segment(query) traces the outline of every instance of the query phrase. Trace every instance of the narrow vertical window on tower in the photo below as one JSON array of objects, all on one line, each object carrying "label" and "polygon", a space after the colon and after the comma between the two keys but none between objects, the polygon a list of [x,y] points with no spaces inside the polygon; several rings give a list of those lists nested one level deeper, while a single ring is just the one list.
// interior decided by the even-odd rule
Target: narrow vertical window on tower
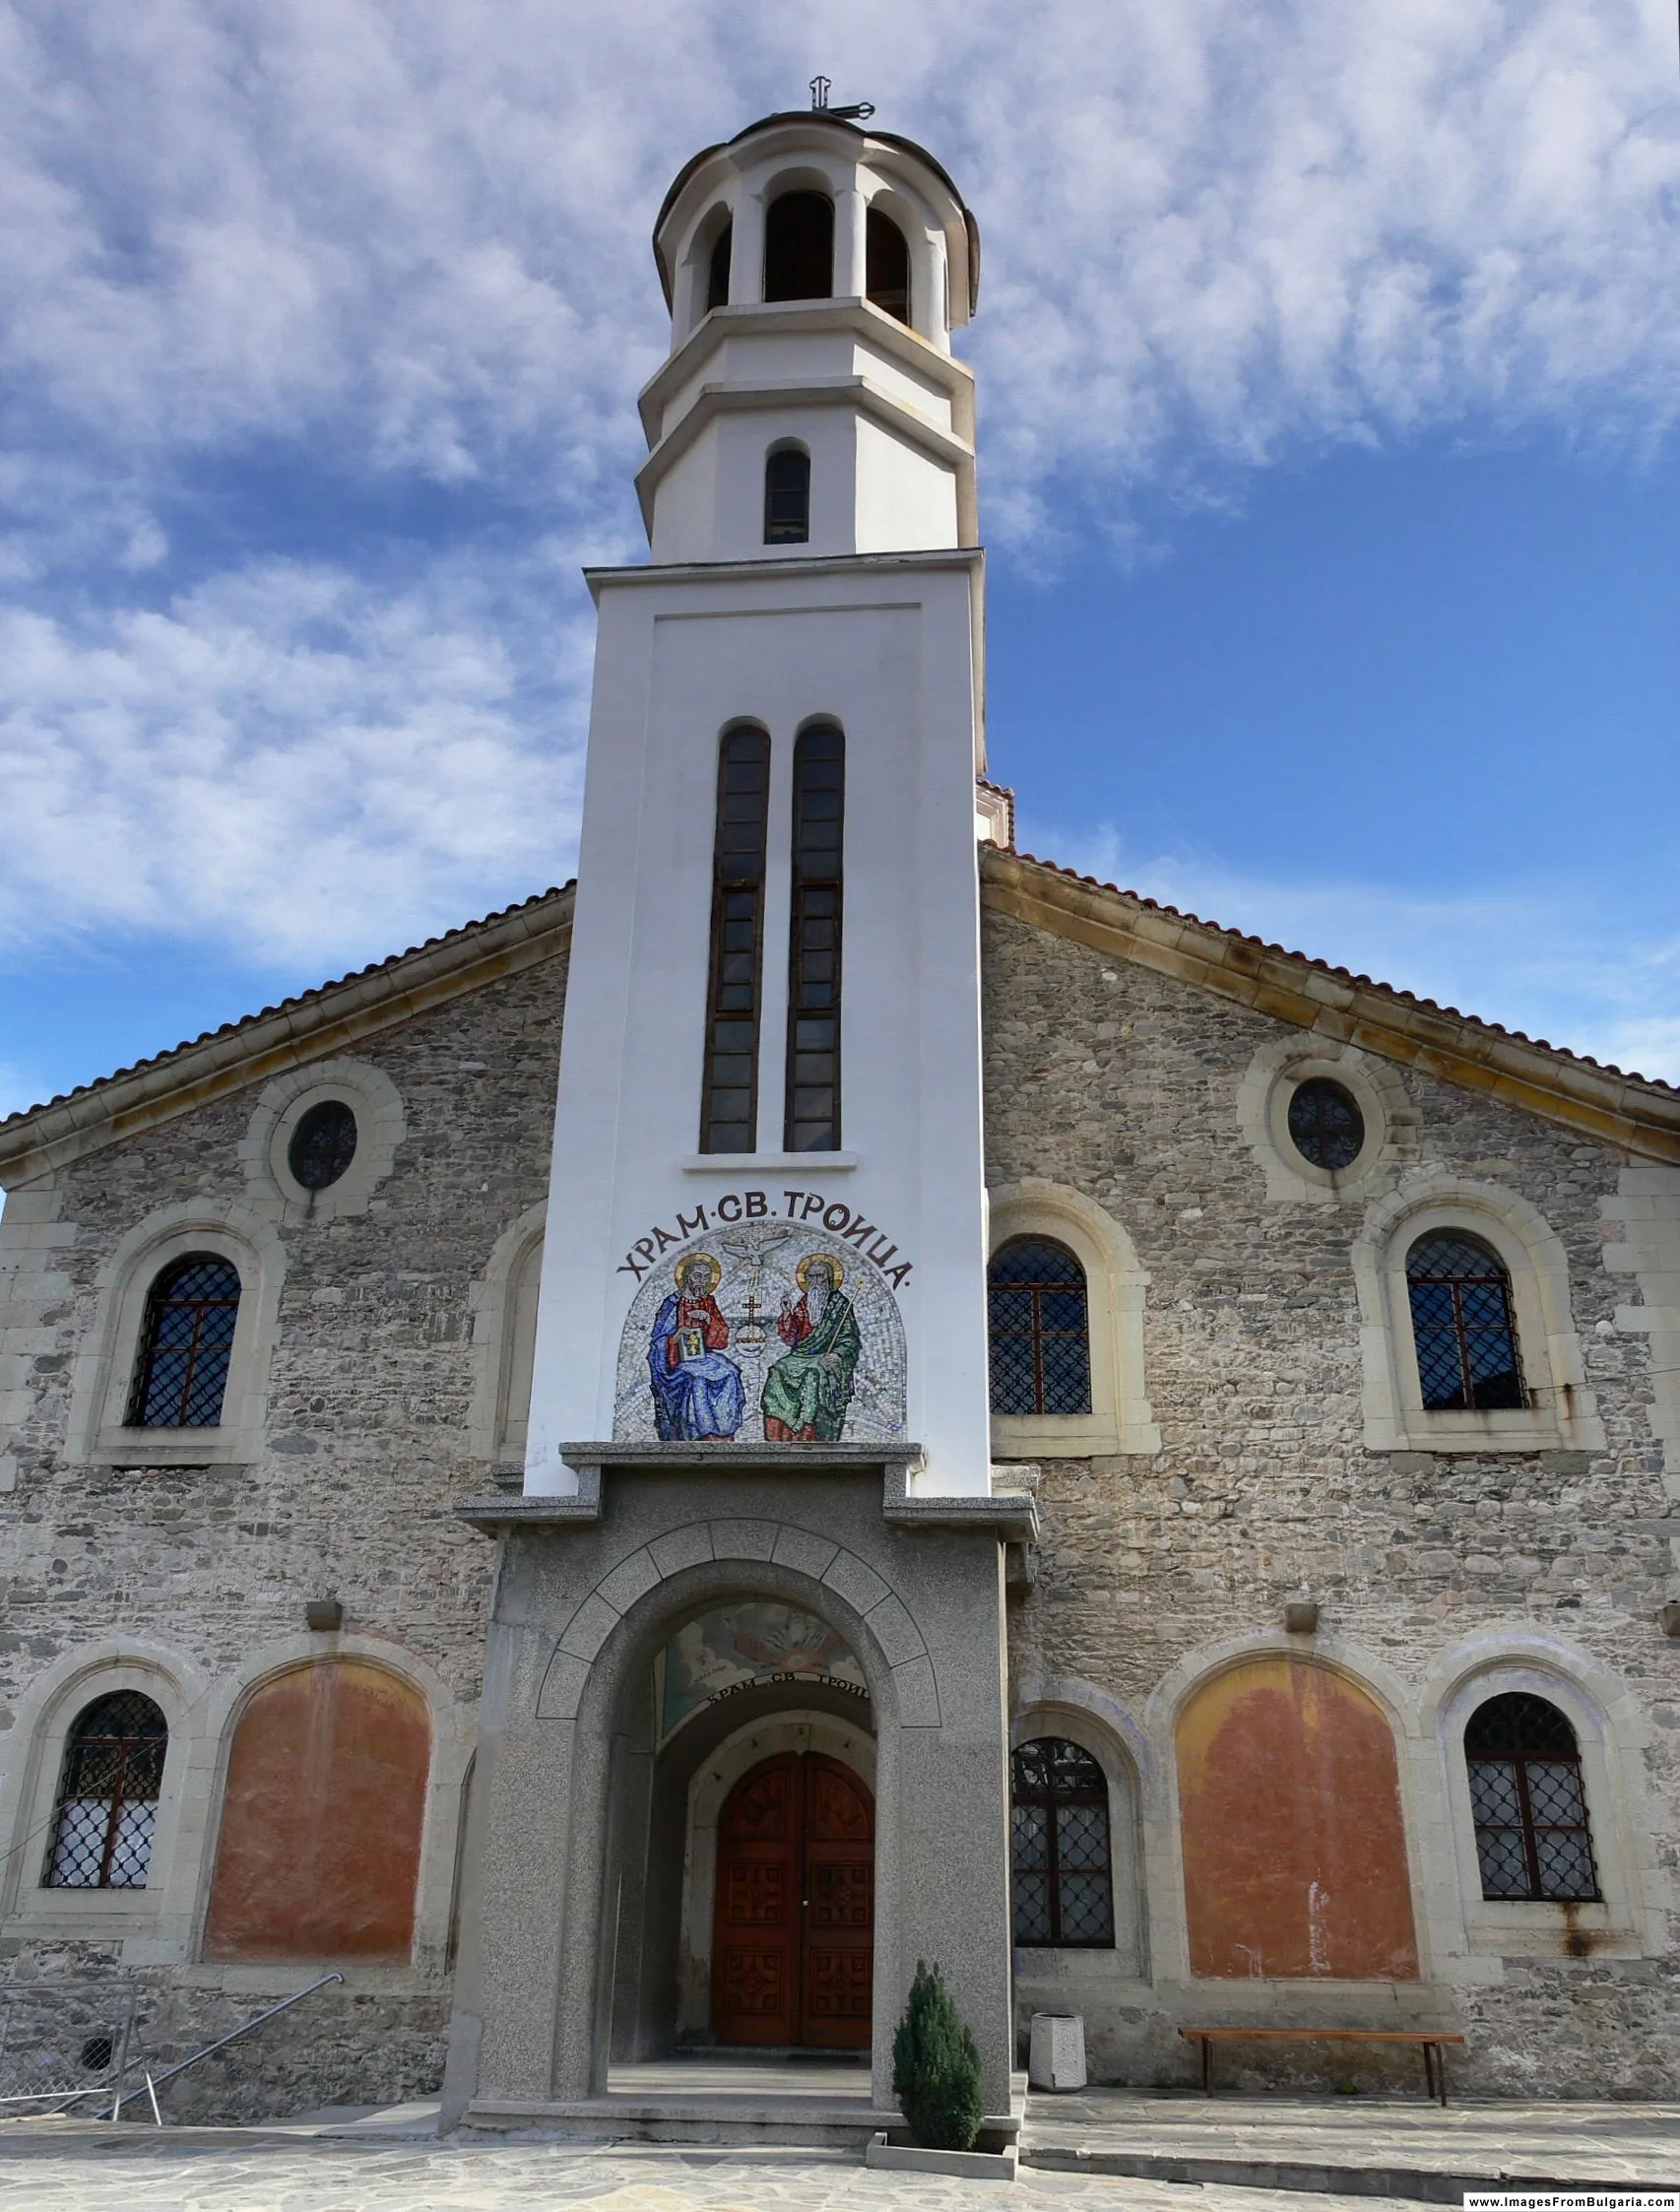
[{"label": "narrow vertical window on tower", "polygon": [[748,726],[726,731],[720,746],[714,859],[714,886],[700,1150],[709,1153],[750,1152],[755,1148],[757,1049],[760,1010],[763,897],[770,746],[764,731]]},{"label": "narrow vertical window on tower", "polygon": [[809,535],[810,461],[804,448],[783,445],[771,451],[766,460],[764,510],[764,543],[769,544],[807,543]]},{"label": "narrow vertical window on tower", "polygon": [[832,200],[820,192],[799,190],[785,193],[772,202],[766,214],[763,297],[766,302],[830,297],[833,290],[834,208]]},{"label": "narrow vertical window on tower", "polygon": [[872,208],[868,211],[866,225],[866,286],[868,300],[907,325],[911,322],[911,289],[909,247],[903,232],[890,217]]},{"label": "narrow vertical window on tower", "polygon": [[727,305],[729,300],[733,232],[733,222],[726,221],[711,248],[705,305],[707,311]]},{"label": "narrow vertical window on tower", "polygon": [[792,853],[789,1038],[785,1142],[789,1150],[837,1150],[841,1139],[840,1044],[844,798],[844,737],[837,725],[822,723],[804,730],[795,751]]}]

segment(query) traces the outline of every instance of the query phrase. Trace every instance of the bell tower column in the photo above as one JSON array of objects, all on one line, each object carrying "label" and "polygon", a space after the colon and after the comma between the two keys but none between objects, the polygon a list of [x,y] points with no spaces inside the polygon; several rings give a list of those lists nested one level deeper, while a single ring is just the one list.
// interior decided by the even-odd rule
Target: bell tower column
[{"label": "bell tower column", "polygon": [[[453,2039],[452,2104],[485,2124],[521,2124],[548,2112],[622,2133],[608,2061],[668,2053],[677,2039],[675,1921],[646,1904],[676,1881],[661,1818],[682,1733],[655,1684],[743,1605],[811,1623],[852,1657],[877,1783],[872,1941],[807,1955],[814,1989],[872,2047],[873,2108],[838,2115],[864,2132],[891,2120],[891,2039],[918,1957],[937,1961],[981,2049],[987,2113],[1008,2114],[1010,2028],[1003,1543],[1034,1532],[1032,1501],[991,1490],[975,778],[982,767],[982,561],[975,512],[973,380],[948,344],[974,304],[978,234],[949,178],[922,149],[822,112],[773,116],[690,162],[661,211],[654,245],[674,324],[670,357],[639,397],[650,451],[637,477],[652,561],[589,573],[600,621],[523,1495],[461,1509],[503,1540],[480,1739],[484,1832]],[[753,1694],[798,1707],[803,1679],[772,1671]]]}]

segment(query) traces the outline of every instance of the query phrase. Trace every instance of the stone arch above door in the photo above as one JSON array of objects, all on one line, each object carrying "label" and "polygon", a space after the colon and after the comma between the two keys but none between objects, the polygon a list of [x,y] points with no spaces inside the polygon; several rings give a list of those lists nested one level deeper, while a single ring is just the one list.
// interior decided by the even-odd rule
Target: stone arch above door
[{"label": "stone arch above door", "polygon": [[829,1538],[791,1523],[722,1518],[686,1524],[640,1546],[602,1577],[573,1611],[549,1661],[537,1703],[538,1718],[575,1720],[597,1659],[624,1616],[663,1584],[707,1564],[766,1566],[784,1571],[833,1594],[864,1626],[890,1673],[900,1727],[939,1727],[939,1702],[932,1659],[911,1613],[889,1584],[862,1558]]}]

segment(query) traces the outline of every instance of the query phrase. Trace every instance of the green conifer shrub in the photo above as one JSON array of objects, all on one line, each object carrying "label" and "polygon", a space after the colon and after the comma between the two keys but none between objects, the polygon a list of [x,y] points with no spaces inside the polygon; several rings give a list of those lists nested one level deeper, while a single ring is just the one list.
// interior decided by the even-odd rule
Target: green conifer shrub
[{"label": "green conifer shrub", "polygon": [[919,1961],[903,2016],[894,2038],[893,2089],[916,2146],[968,2152],[974,2145],[983,2115],[980,2060],[974,2039],[945,1988],[938,1968]]}]

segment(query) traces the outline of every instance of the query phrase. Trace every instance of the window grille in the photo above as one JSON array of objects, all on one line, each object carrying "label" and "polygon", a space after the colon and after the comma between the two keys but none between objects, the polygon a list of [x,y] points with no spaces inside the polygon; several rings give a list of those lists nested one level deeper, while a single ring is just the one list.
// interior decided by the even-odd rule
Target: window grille
[{"label": "window grille", "polygon": [[1080,1264],[1066,1248],[1044,1238],[1020,1238],[1006,1244],[995,1255],[988,1269],[991,1400],[993,1413],[1013,1415],[1083,1414],[1092,1411],[1086,1281]]},{"label": "window grille", "polygon": [[770,453],[765,464],[764,543],[808,543],[809,534],[809,499],[810,466],[808,455],[797,448],[784,448]]},{"label": "window grille", "polygon": [[882,212],[871,208],[866,218],[866,288],[869,300],[907,325],[911,322],[910,262],[908,243],[897,224]]},{"label": "window grille", "polygon": [[725,734],[720,747],[714,856],[714,886],[706,1056],[703,1084],[700,1150],[709,1153],[750,1153],[756,1146],[756,1071],[761,990],[761,944],[770,744],[765,732],[742,727]]},{"label": "window grille", "polygon": [[785,1143],[788,1150],[837,1150],[841,1140],[840,1073],[844,795],[844,736],[834,725],[816,725],[802,732],[795,750],[793,811],[789,1020]]},{"label": "window grille", "polygon": [[149,1295],[140,1356],[126,1416],[127,1426],[152,1428],[219,1427],[240,1297],[240,1278],[232,1264],[218,1256],[201,1254],[182,1259],[160,1274]]},{"label": "window grille", "polygon": [[1107,1781],[1098,1762],[1074,1743],[1049,1737],[1022,1745],[1012,1756],[1011,1884],[1014,1943],[1027,1947],[1113,1947],[1114,1940],[1113,1889]]},{"label": "window grille", "polygon": [[70,1729],[43,1883],[52,1887],[140,1888],[146,1886],[167,1739],[167,1724],[153,1700],[132,1690],[105,1695],[83,1710]]},{"label": "window grille", "polygon": [[357,1126],[354,1110],[343,1100],[319,1100],[301,1115],[288,1147],[288,1166],[294,1180],[304,1189],[313,1192],[329,1188],[344,1176],[354,1160],[357,1143]]},{"label": "window grille", "polygon": [[1406,1270],[1423,1406],[1430,1410],[1514,1409],[1527,1405],[1512,1314],[1509,1275],[1495,1253],[1481,1241],[1459,1230],[1432,1231],[1413,1244],[1407,1256]]},{"label": "window grille", "polygon": [[1294,1147],[1311,1163],[1328,1171],[1339,1171],[1351,1166],[1365,1146],[1364,1120],[1357,1102],[1344,1086],[1326,1078],[1312,1078],[1297,1085],[1288,1102],[1287,1125]]},{"label": "window grille", "polygon": [[1548,1701],[1527,1693],[1510,1693],[1487,1701],[1472,1715],[1465,1733],[1465,1749],[1483,1897],[1494,1900],[1593,1901],[1599,1896],[1577,1740],[1569,1719]]},{"label": "window grille", "polygon": [[833,284],[834,208],[832,200],[818,191],[794,191],[781,195],[770,206],[766,214],[763,298],[768,302],[832,296]]},{"label": "window grille", "polygon": [[726,222],[713,244],[710,254],[705,306],[707,311],[728,305],[729,299],[733,234],[733,222]]}]

